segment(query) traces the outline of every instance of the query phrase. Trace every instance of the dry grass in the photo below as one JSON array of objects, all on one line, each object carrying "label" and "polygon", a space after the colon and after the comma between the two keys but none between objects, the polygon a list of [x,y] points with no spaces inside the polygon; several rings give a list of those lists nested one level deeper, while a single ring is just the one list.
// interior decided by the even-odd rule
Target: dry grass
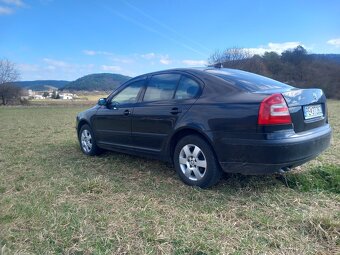
[{"label": "dry grass", "polygon": [[[339,252],[340,210],[340,197],[337,182],[340,172],[339,149],[340,139],[340,102],[331,101],[330,106],[331,123],[334,129],[333,144],[329,150],[315,160],[303,166],[296,172],[288,175],[290,187],[286,187],[283,182],[274,176],[247,177],[236,175],[224,178],[219,185],[207,191],[184,186],[172,169],[160,162],[109,152],[99,157],[85,157],[79,150],[74,129],[76,113],[83,110],[84,106],[46,107],[16,107],[0,108],[0,254],[53,254],[57,253],[70,254],[330,254]],[[321,181],[326,178],[335,188],[331,189]],[[314,185],[316,179],[321,185]]]}]

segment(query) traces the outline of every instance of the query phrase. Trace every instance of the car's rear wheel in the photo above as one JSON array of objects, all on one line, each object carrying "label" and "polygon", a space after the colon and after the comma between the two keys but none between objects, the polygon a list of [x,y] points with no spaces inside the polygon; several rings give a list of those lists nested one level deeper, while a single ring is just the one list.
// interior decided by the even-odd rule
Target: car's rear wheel
[{"label": "car's rear wheel", "polygon": [[81,149],[84,154],[92,156],[100,154],[101,150],[96,144],[95,138],[94,137],[93,132],[89,125],[86,124],[82,126],[79,132],[79,141]]},{"label": "car's rear wheel", "polygon": [[174,158],[173,158],[176,171],[184,183],[193,186],[197,186],[203,188],[207,188],[212,186],[216,184],[219,180],[221,176],[221,172],[220,167],[216,159],[213,151],[210,145],[203,139],[198,136],[194,135],[190,135],[181,139],[177,144],[174,151]]}]

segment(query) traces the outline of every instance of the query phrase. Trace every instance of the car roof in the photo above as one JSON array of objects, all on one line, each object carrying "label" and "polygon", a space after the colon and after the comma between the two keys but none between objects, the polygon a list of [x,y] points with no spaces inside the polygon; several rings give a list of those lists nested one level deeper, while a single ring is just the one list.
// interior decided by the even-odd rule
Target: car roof
[{"label": "car roof", "polygon": [[158,74],[162,74],[172,72],[177,72],[190,74],[202,80],[210,80],[210,86],[218,85],[216,86],[226,85],[229,87],[231,86],[239,90],[244,90],[250,92],[269,90],[278,89],[284,89],[288,90],[294,87],[292,87],[283,83],[263,76],[248,72],[236,69],[225,68],[207,67],[196,67],[194,68],[178,68],[170,69],[149,73],[137,77],[135,78],[139,78],[146,77]]},{"label": "car roof", "polygon": [[229,84],[224,80],[219,77],[213,73],[207,72],[210,71],[216,72],[219,71],[224,71],[229,73],[233,72],[234,74],[232,75],[237,76],[237,72],[244,73],[249,73],[240,70],[234,69],[223,68],[207,67],[192,67],[190,68],[176,68],[157,71],[144,74],[135,77],[131,79],[122,85],[132,82],[139,79],[143,79],[157,74],[163,74],[171,72],[178,72],[186,74],[190,74],[197,78],[198,78],[203,81],[213,79],[214,81],[215,82],[209,84],[211,84],[211,86],[215,84],[218,86],[225,85],[229,87],[231,86],[238,90],[243,88],[240,88],[233,86]]},{"label": "car roof", "polygon": [[148,73],[135,77],[135,78],[147,76],[152,76],[152,75],[164,73],[169,72],[174,72],[178,71],[200,76],[201,75],[206,76],[204,75],[212,76],[216,76],[212,73],[208,72],[209,71],[220,72],[224,74],[228,74],[232,76],[239,74],[249,74],[249,72],[244,71],[236,69],[225,68],[207,67],[192,67],[190,68],[179,68],[167,69]]}]

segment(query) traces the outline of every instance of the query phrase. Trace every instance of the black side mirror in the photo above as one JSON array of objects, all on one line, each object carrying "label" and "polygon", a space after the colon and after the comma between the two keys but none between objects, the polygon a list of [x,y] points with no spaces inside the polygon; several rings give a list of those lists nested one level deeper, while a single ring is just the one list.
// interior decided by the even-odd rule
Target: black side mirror
[{"label": "black side mirror", "polygon": [[104,106],[108,103],[107,102],[106,98],[100,98],[98,101],[98,105],[100,106]]}]

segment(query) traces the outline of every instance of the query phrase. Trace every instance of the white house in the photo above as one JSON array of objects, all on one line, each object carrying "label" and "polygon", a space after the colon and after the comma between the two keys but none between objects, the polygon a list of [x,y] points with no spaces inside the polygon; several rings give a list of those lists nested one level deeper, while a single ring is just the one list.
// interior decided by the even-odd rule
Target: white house
[{"label": "white house", "polygon": [[43,99],[44,99],[46,98],[41,95],[37,95],[39,94],[33,96],[34,99],[40,99],[38,100]]},{"label": "white house", "polygon": [[64,93],[59,95],[61,99],[66,100],[72,100],[74,97],[74,95],[70,93]]}]

